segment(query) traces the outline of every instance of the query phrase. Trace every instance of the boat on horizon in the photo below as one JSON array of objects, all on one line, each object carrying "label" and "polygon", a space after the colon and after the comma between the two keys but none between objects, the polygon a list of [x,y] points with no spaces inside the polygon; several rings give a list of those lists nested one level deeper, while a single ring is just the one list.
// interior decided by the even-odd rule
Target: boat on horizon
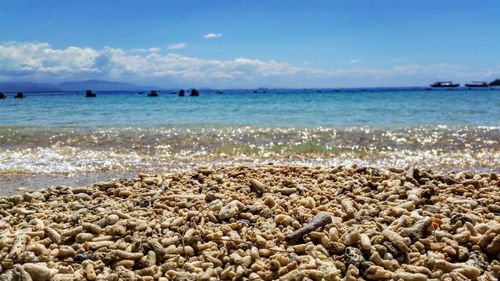
[{"label": "boat on horizon", "polygon": [[433,88],[455,88],[460,86],[460,84],[454,84],[453,82],[449,81],[438,81],[430,85]]},{"label": "boat on horizon", "polygon": [[497,79],[489,83],[490,88],[491,87],[500,86],[500,79]]},{"label": "boat on horizon", "polygon": [[472,81],[474,82],[465,84],[465,87],[472,88],[488,88],[489,86],[490,85],[486,82],[478,81]]}]

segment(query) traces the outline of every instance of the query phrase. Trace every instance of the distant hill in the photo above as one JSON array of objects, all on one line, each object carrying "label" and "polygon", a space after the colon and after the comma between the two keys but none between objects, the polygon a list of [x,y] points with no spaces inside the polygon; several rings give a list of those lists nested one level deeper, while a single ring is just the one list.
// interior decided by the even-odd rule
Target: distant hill
[{"label": "distant hill", "polygon": [[60,89],[64,91],[84,91],[88,89],[95,91],[119,91],[117,90],[132,91],[145,90],[154,89],[154,87],[148,86],[141,86],[129,83],[109,81],[97,80],[88,80],[84,81],[73,81],[65,82],[55,85]]},{"label": "distant hill", "polygon": [[60,89],[56,86],[51,84],[45,83],[23,82],[0,82],[0,91],[7,92],[46,92],[59,91]]},{"label": "distant hill", "polygon": [[112,81],[94,80],[87,80],[85,81],[70,81],[57,84],[26,82],[0,82],[0,91],[7,92],[43,92],[66,91],[84,91],[89,89],[95,91],[146,91],[155,89],[160,91],[160,88],[149,86],[142,86],[128,83]]}]

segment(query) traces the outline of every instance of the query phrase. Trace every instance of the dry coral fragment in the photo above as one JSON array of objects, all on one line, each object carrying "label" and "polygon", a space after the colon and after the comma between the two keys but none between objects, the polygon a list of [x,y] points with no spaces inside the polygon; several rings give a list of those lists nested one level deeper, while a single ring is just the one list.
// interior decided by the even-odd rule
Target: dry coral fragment
[{"label": "dry coral fragment", "polygon": [[474,266],[466,265],[468,264],[456,263],[451,263],[445,260],[440,259],[442,260],[435,260],[434,264],[434,268],[437,269],[442,270],[446,273],[454,271],[464,275],[465,276],[472,279],[477,279],[481,273],[480,269]]},{"label": "dry coral fragment", "polygon": [[358,245],[359,241],[361,240],[361,236],[359,230],[353,230],[355,231],[347,232],[345,233],[344,238],[345,244],[349,246],[352,245]]},{"label": "dry coral fragment", "polygon": [[403,238],[397,233],[389,229],[385,229],[382,231],[382,235],[389,241],[397,247],[404,253],[408,253],[409,251],[409,249]]},{"label": "dry coral fragment", "polygon": [[442,276],[441,275],[441,280],[446,281],[467,281],[472,280],[462,274],[457,272],[449,272],[451,273],[447,273]]},{"label": "dry coral fragment", "polygon": [[259,181],[255,179],[250,179],[249,182],[251,189],[253,190],[260,195],[266,192],[269,188]]},{"label": "dry coral fragment", "polygon": [[342,207],[343,207],[346,214],[346,219],[350,219],[354,218],[355,214],[356,214],[356,210],[353,206],[352,202],[349,200],[342,200],[341,203]]},{"label": "dry coral fragment", "polygon": [[450,280],[495,280],[500,267],[497,260],[500,240],[499,218],[493,206],[498,200],[498,180],[486,175],[452,175],[448,179],[436,173],[414,169],[401,181],[401,175],[369,168],[346,167],[328,168],[280,167],[273,166],[254,168],[243,167],[207,169],[169,174],[162,177],[148,176],[117,180],[87,188],[73,189],[62,187],[49,188],[37,194],[0,198],[0,280],[34,280],[22,264],[40,265],[55,273],[49,281],[92,280],[195,280],[235,279],[275,280],[279,278],[293,280],[356,280],[362,278],[373,280],[424,280],[428,278]]},{"label": "dry coral fragment", "polygon": [[61,236],[71,237],[75,237],[78,234],[83,232],[83,228],[82,226],[78,226],[78,227],[61,232]]},{"label": "dry coral fragment", "polygon": [[282,188],[277,191],[283,195],[287,195],[286,196],[296,193],[298,191],[297,188],[289,187],[284,187],[286,188]]},{"label": "dry coral fragment", "polygon": [[360,273],[358,268],[355,265],[351,264],[350,264],[347,270],[347,272],[345,276],[345,280],[348,281],[357,281]]},{"label": "dry coral fragment", "polygon": [[92,263],[88,263],[85,267],[85,276],[87,280],[92,281],[96,280],[97,278],[94,268]]},{"label": "dry coral fragment", "polygon": [[310,220],[306,225],[290,234],[287,235],[287,239],[290,244],[295,244],[307,234],[315,230],[332,222],[332,220],[331,215],[323,212],[317,215]]},{"label": "dry coral fragment", "polygon": [[24,233],[20,233],[15,236],[12,246],[7,256],[10,259],[17,259],[20,255],[24,253],[26,247],[27,241],[27,237]]},{"label": "dry coral fragment", "polygon": [[74,257],[76,254],[76,252],[72,247],[65,245],[61,246],[60,247],[57,251],[57,253],[55,256],[59,258],[63,258]]},{"label": "dry coral fragment", "polygon": [[1,279],[0,280],[10,281],[14,280],[27,281],[31,281],[33,280],[30,275],[20,264],[15,264],[13,270],[12,270],[10,275],[4,274],[3,273],[0,277]]},{"label": "dry coral fragment", "polygon": [[152,239],[148,241],[148,244],[152,249],[159,257],[163,257],[166,253],[166,251],[162,244],[156,239]]},{"label": "dry coral fragment", "polygon": [[381,267],[376,265],[372,265],[366,270],[365,271],[365,277],[368,279],[375,280],[388,279],[392,278],[392,272]]},{"label": "dry coral fragment", "polygon": [[113,245],[115,243],[112,241],[95,241],[91,242],[86,242],[83,244],[83,248],[87,250],[90,250],[95,251],[101,248],[107,248]]},{"label": "dry coral fragment", "polygon": [[414,281],[425,281],[429,279],[429,278],[427,275],[420,273],[399,272],[394,272],[393,274],[392,272],[392,278],[395,280]]},{"label": "dry coral fragment", "polygon": [[373,252],[373,253],[370,258],[370,261],[379,266],[381,266],[385,269],[389,270],[390,271],[394,271],[398,269],[400,267],[398,262],[396,260],[392,259],[382,259],[377,251]]},{"label": "dry coral fragment", "polygon": [[367,234],[365,233],[361,233],[360,236],[360,245],[362,249],[366,250],[370,250],[372,247],[371,241]]},{"label": "dry coral fragment", "polygon": [[46,266],[47,265],[40,264],[26,263],[21,267],[27,272],[28,272],[31,277],[32,281],[47,281],[51,279],[57,272],[57,270],[51,269]]},{"label": "dry coral fragment", "polygon": [[89,232],[95,234],[99,235],[101,233],[102,229],[99,225],[91,223],[83,223],[82,226],[84,230]]},{"label": "dry coral fragment", "polygon": [[38,255],[47,255],[49,254],[49,250],[42,244],[36,243],[32,244],[30,244],[26,246],[26,251],[30,251],[33,252]]},{"label": "dry coral fragment", "polygon": [[62,238],[60,234],[55,230],[52,228],[48,226],[44,228],[45,235],[47,236],[51,239],[53,243],[58,244],[58,245],[62,243]]},{"label": "dry coral fragment", "polygon": [[83,243],[87,241],[92,241],[94,239],[95,235],[90,233],[78,233],[80,234],[76,235],[75,240],[77,243]]},{"label": "dry coral fragment", "polygon": [[404,236],[409,237],[413,242],[417,241],[422,238],[425,238],[425,235],[432,222],[432,220],[430,217],[426,217],[419,220],[411,227],[405,228],[401,228],[399,229],[399,233]]},{"label": "dry coral fragment", "polygon": [[234,217],[240,213],[245,208],[244,204],[237,200],[233,200],[225,206],[219,211],[218,218],[219,220],[223,220],[228,219]]},{"label": "dry coral fragment", "polygon": [[420,273],[424,274],[428,276],[431,276],[432,273],[430,269],[424,266],[411,265],[407,264],[403,264],[401,268],[407,272],[416,273]]},{"label": "dry coral fragment", "polygon": [[134,253],[121,250],[113,250],[111,253],[111,255],[117,259],[122,260],[122,259],[131,260],[137,260],[141,259],[144,255],[143,253],[138,252]]}]

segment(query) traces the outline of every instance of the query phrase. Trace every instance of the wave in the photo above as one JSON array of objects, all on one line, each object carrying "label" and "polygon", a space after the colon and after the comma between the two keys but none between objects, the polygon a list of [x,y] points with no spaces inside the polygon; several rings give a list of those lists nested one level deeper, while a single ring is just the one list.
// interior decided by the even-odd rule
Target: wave
[{"label": "wave", "polygon": [[118,128],[63,127],[46,129],[25,127],[0,128],[0,173],[63,174],[150,171],[160,172],[176,169],[184,169],[196,165],[261,164],[270,163],[301,165],[343,165],[400,166],[415,165],[436,169],[500,170],[500,126],[443,126],[417,126],[393,129],[369,127],[334,128],[274,128],[240,127],[202,128],[190,127]]}]

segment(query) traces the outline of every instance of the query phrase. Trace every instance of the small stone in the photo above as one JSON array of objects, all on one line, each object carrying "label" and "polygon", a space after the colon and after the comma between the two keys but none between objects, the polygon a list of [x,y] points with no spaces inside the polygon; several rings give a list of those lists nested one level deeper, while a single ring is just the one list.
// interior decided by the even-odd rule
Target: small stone
[{"label": "small stone", "polygon": [[117,215],[113,214],[111,215],[109,215],[106,219],[106,224],[108,225],[112,225],[118,222],[119,221],[119,217]]}]

